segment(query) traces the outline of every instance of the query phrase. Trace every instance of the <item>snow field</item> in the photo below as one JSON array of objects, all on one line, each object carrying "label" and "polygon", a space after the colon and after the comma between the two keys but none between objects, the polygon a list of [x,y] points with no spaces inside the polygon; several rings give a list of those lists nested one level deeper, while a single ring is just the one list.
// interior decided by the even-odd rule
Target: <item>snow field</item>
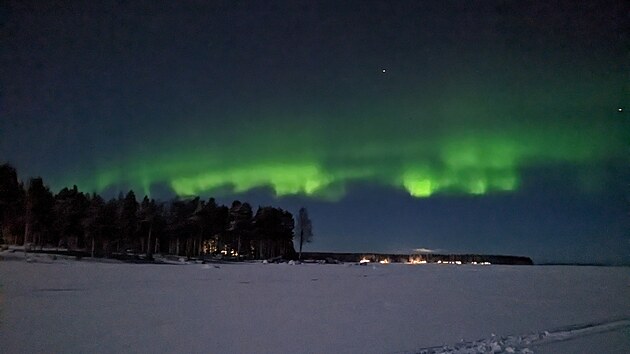
[{"label": "snow field", "polygon": [[630,317],[630,269],[609,267],[426,265],[378,264],[366,266],[350,265],[289,264],[151,265],[62,260],[26,262],[8,259],[0,263],[1,306],[0,339],[3,353],[41,352],[94,353],[132,352],[243,353],[405,353],[436,352],[470,353],[487,352],[547,352],[545,347],[561,353],[566,347],[553,343],[563,340],[597,341],[602,332],[617,334],[617,340],[598,341],[598,348],[611,353],[630,342],[624,339]]}]

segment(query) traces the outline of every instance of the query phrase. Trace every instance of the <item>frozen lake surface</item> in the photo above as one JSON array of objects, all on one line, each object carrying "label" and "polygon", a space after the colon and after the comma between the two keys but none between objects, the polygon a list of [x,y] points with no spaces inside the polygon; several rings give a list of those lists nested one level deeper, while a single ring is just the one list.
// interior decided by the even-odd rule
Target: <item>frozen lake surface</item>
[{"label": "frozen lake surface", "polygon": [[37,262],[27,263],[5,253],[5,260],[0,263],[0,351],[4,353],[44,352],[89,353],[141,352],[230,353],[462,353],[495,352],[512,353],[625,353],[630,346],[630,268],[551,266],[480,266],[379,264],[366,266],[301,264],[144,265],[82,261],[52,260],[47,256],[36,257]]}]

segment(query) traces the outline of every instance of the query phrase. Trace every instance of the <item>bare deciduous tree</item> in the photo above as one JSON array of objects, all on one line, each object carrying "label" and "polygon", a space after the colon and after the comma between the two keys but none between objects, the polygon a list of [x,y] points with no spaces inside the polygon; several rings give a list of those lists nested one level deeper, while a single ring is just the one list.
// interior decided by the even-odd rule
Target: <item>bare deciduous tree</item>
[{"label": "bare deciduous tree", "polygon": [[302,207],[299,211],[297,220],[296,235],[299,239],[299,254],[298,258],[301,259],[303,247],[304,243],[308,243],[312,242],[313,236],[312,223],[308,215],[306,208]]}]

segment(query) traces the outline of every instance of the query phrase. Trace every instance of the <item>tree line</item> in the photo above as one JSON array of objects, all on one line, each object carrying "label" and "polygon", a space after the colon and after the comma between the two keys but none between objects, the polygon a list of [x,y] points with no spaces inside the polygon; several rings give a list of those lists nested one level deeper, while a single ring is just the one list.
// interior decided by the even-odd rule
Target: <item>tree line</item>
[{"label": "tree line", "polygon": [[269,206],[260,207],[254,212],[250,204],[236,200],[229,207],[217,204],[214,198],[203,200],[199,197],[159,202],[145,195],[139,203],[133,190],[108,200],[95,193],[83,193],[76,187],[64,188],[55,195],[40,177],[30,179],[26,185],[19,180],[15,168],[8,164],[2,164],[0,168],[0,243],[19,245],[32,249],[55,248],[86,251],[93,257],[105,257],[125,253],[145,254],[149,260],[156,253],[192,257],[211,254],[240,259],[296,258],[293,241],[295,228],[300,252],[304,243],[312,240],[312,227],[306,209],[301,208],[296,226],[292,214],[285,210]]}]

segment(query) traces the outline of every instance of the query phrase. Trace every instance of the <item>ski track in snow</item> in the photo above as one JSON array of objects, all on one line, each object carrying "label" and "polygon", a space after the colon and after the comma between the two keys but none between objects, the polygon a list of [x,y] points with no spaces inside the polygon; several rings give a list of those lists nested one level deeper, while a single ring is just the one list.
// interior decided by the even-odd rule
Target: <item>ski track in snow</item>
[{"label": "ski track in snow", "polygon": [[557,342],[570,340],[595,334],[619,330],[630,327],[630,319],[618,319],[605,322],[569,326],[553,330],[527,334],[523,335],[513,335],[501,337],[493,336],[484,339],[468,342],[464,342],[452,345],[423,348],[410,352],[399,352],[398,354],[466,354],[491,353],[501,354],[506,353],[526,353],[531,354],[536,352],[530,348]]}]

